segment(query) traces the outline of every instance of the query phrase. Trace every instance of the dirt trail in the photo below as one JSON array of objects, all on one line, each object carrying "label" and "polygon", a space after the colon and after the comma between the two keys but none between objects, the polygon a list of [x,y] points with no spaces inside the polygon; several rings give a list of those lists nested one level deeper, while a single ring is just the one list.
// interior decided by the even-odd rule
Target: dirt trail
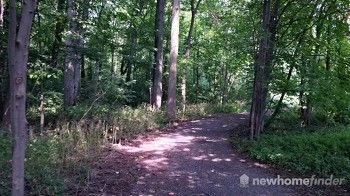
[{"label": "dirt trail", "polygon": [[118,151],[124,154],[131,154],[138,157],[139,168],[143,170],[142,174],[138,176],[136,184],[130,189],[131,195],[217,195],[221,196],[226,195],[295,195],[294,190],[288,187],[274,186],[257,186],[241,187],[239,179],[241,175],[245,174],[251,178],[257,177],[266,178],[271,178],[276,177],[272,170],[263,165],[248,161],[235,154],[229,142],[229,137],[232,130],[237,126],[247,120],[245,115],[224,115],[224,116],[202,119],[184,123],[169,132],[159,134],[146,140],[141,140],[132,145],[119,147]]},{"label": "dirt trail", "polygon": [[[124,146],[111,146],[97,155],[96,160],[92,166],[91,174],[88,183],[83,185],[71,183],[71,187],[66,195],[149,195],[179,195],[183,196],[202,195],[220,196],[233,195],[241,196],[298,195],[350,195],[345,190],[338,187],[326,187],[282,186],[252,186],[252,178],[275,178],[279,174],[283,178],[301,177],[283,170],[270,167],[244,158],[236,153],[230,144],[230,135],[238,126],[247,122],[247,115],[221,115],[219,116],[181,123],[179,126],[156,132],[146,134]],[[241,187],[240,178],[245,173],[250,179],[249,187]]]}]

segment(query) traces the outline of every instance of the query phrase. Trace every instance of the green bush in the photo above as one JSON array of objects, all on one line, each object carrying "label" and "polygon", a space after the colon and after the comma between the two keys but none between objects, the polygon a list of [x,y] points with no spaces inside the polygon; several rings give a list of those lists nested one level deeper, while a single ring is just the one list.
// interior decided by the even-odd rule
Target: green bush
[{"label": "green bush", "polygon": [[[66,189],[66,180],[74,177],[75,179],[74,183],[84,182],[88,177],[89,170],[85,163],[69,160],[68,157],[63,158],[62,153],[74,154],[73,153],[61,150],[64,146],[74,148],[76,147],[72,141],[63,141],[63,137],[56,136],[54,137],[43,137],[31,139],[28,145],[25,166],[25,172],[26,192],[30,195],[62,195]],[[11,191],[11,140],[9,134],[1,130],[0,139],[0,168],[2,168],[0,172],[0,195],[9,195]],[[68,150],[72,152],[72,149]]]},{"label": "green bush", "polygon": [[[47,130],[41,131],[39,135],[35,132],[28,145],[26,161],[26,188],[29,195],[56,195],[64,194],[70,184],[80,183],[84,184],[89,177],[89,155],[94,152],[98,151],[100,145],[106,142],[118,142],[124,139],[130,139],[141,133],[151,129],[159,128],[168,123],[164,110],[154,110],[149,105],[145,104],[135,107],[123,106],[125,107],[97,104],[81,104],[72,107],[67,111],[64,119],[57,118],[57,123],[54,130]],[[11,141],[9,133],[0,130],[0,168],[4,168],[0,172],[0,195],[6,195],[10,194],[11,188],[10,175],[11,163]],[[189,105],[184,113],[179,113],[179,117],[183,115],[185,119],[202,117],[215,113],[233,113],[238,111],[237,106],[231,105],[213,105],[202,103],[204,104]],[[48,101],[51,100],[54,106],[57,101],[62,105],[59,96],[52,94],[51,96],[47,95]],[[50,107],[51,103],[47,102],[47,107],[53,116],[58,116],[57,112],[62,110],[58,108],[56,109]],[[36,109],[28,112],[33,115],[31,119],[37,120],[38,113]],[[33,101],[37,100],[33,97]]]},{"label": "green bush", "polygon": [[267,163],[272,163],[301,173],[310,174],[316,174],[320,176],[328,176],[332,175],[345,178],[350,179],[350,128],[340,127],[336,128],[312,131],[306,132],[287,132],[276,134],[265,134],[257,141],[253,142],[241,141],[239,146],[239,150],[247,152],[252,157]]},{"label": "green bush", "polygon": [[188,119],[202,117],[214,114],[225,113],[230,114],[244,112],[245,110],[243,104],[236,103],[228,104],[223,104],[225,105],[220,104],[200,103],[199,104],[195,104],[187,105],[185,111],[180,110],[178,111],[179,115],[178,116],[182,119]]},{"label": "green bush", "polygon": [[[45,121],[48,122],[55,122],[62,115],[63,111],[63,95],[62,93],[54,92],[47,92],[43,94],[44,100],[44,109]],[[40,105],[40,95],[35,96],[29,93],[28,98],[28,105],[30,105],[27,112],[27,117],[30,124],[39,124],[40,120],[40,113],[39,109]]]}]

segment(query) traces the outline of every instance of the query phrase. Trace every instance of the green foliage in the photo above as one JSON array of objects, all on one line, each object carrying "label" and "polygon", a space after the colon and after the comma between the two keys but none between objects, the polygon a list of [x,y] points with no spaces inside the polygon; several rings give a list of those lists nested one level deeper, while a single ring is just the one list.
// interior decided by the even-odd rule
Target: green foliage
[{"label": "green foliage", "polygon": [[179,115],[180,118],[184,120],[186,119],[190,119],[208,116],[214,114],[227,114],[240,113],[246,111],[243,105],[239,103],[226,104],[224,105],[218,104],[212,105],[214,104],[205,103],[201,103],[199,104],[193,104],[186,106],[186,110],[184,111],[180,110],[178,111]]},{"label": "green foliage", "polygon": [[[29,142],[26,161],[25,164],[25,172],[26,192],[30,195],[62,195],[67,188],[66,180],[71,180],[71,183],[84,183],[88,179],[89,169],[85,162],[77,162],[69,157],[72,150],[77,148],[78,146],[73,143],[73,141],[63,140],[63,136],[55,136],[53,137],[41,137],[33,139]],[[9,195],[11,190],[11,144],[9,136],[5,131],[1,131],[0,134],[0,167],[2,168],[0,178],[0,195]],[[67,146],[67,150],[63,157],[63,152],[61,149]],[[73,156],[77,157],[76,151]],[[85,160],[82,157],[81,160]]]},{"label": "green foliage", "polygon": [[259,140],[254,142],[248,141],[243,141],[238,145],[240,150],[248,153],[252,157],[261,161],[278,165],[291,170],[305,174],[315,174],[321,176],[328,176],[333,175],[339,177],[344,177],[350,179],[350,127],[337,127],[335,128],[331,128],[319,130],[311,130],[307,132],[303,131],[299,132],[285,132],[277,134],[267,134],[262,136]]},{"label": "green foliage", "polygon": [[[63,94],[58,92],[50,91],[43,93],[44,103],[44,111],[45,121],[48,122],[53,123],[57,121],[57,119],[61,118],[61,117],[63,113]],[[39,124],[40,120],[40,112],[39,110],[41,102],[40,99],[40,95],[36,96],[31,95],[33,94],[28,94],[28,104],[32,107],[29,107],[27,111],[27,115],[28,121],[32,124]]]},{"label": "green foliage", "polygon": [[11,179],[11,165],[10,158],[12,154],[11,151],[11,140],[9,134],[4,130],[0,129],[0,168],[2,168],[0,171],[0,195],[10,195]]}]

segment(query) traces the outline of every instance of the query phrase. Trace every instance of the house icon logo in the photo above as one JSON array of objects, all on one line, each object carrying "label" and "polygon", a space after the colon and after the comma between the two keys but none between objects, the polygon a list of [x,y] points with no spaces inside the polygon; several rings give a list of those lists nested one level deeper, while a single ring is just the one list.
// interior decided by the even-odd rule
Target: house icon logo
[{"label": "house icon logo", "polygon": [[242,174],[244,175],[240,176],[239,181],[240,179],[240,183],[239,186],[243,188],[245,188],[249,187],[249,178],[246,174]]}]

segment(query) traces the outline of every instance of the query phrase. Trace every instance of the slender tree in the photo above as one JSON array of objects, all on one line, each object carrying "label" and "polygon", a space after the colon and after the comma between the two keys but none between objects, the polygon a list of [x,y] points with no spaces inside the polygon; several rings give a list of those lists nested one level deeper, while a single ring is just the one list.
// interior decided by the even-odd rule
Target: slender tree
[{"label": "slender tree", "polygon": [[80,85],[81,75],[81,58],[79,48],[81,45],[81,39],[79,33],[77,21],[78,11],[77,13],[76,2],[73,0],[67,0],[67,17],[69,25],[68,33],[68,37],[66,41],[66,54],[65,58],[64,81],[64,103],[65,109],[75,104],[77,99]]},{"label": "slender tree", "polygon": [[0,29],[1,29],[3,25],[3,21],[4,7],[3,0],[0,0]]},{"label": "slender tree", "polygon": [[126,75],[125,81],[128,82],[130,82],[132,79],[132,77],[135,61],[137,42],[137,33],[135,28],[131,25],[130,30],[130,36],[129,40],[130,44],[129,52],[127,60]]},{"label": "slender tree", "polygon": [[60,14],[56,22],[55,27],[54,37],[55,39],[52,46],[51,53],[51,65],[52,67],[56,67],[58,62],[58,55],[60,51],[60,49],[62,45],[62,41],[63,31],[65,30],[64,25],[65,27],[65,21],[61,15],[65,8],[66,3],[65,0],[58,0],[57,3],[57,12]]},{"label": "slender tree", "polygon": [[272,64],[274,49],[274,44],[276,35],[277,19],[279,3],[279,0],[264,0],[263,6],[262,23],[262,28],[261,37],[259,43],[259,48],[256,57],[254,67],[254,78],[253,93],[251,109],[250,116],[250,123],[251,139],[257,138],[263,130],[264,126],[264,117],[266,105],[266,99],[267,97],[269,80],[272,68]]},{"label": "slender tree", "polygon": [[154,55],[155,61],[153,66],[151,96],[151,104],[154,108],[158,109],[161,107],[162,101],[162,89],[163,67],[163,51],[164,29],[164,16],[165,4],[165,0],[157,0],[157,4],[155,22],[155,50]]},{"label": "slender tree", "polygon": [[[0,78],[0,122],[2,122],[3,114],[5,106],[5,92],[7,91],[3,90],[7,88],[5,88],[4,79]],[[2,30],[3,24],[3,19],[4,7],[3,0],[0,0],[0,31]],[[4,62],[0,60],[0,75],[6,74],[5,73],[5,64]],[[2,50],[1,47],[3,46],[0,46],[0,51]]]},{"label": "slender tree", "polygon": [[[196,0],[191,0],[191,20],[188,33],[186,40],[185,53],[185,61],[187,64],[190,58],[190,52],[192,45],[192,37],[194,28],[195,18],[200,4],[202,0],[198,0],[196,4],[195,1]],[[181,84],[182,109],[183,111],[186,109],[186,105],[187,99],[186,101],[187,81],[188,68],[186,64],[184,70],[185,70],[183,74]]]},{"label": "slender tree", "polygon": [[28,134],[26,118],[26,96],[27,74],[28,50],[30,38],[30,34],[35,10],[37,4],[36,0],[23,0],[21,8],[21,17],[17,25],[16,0],[9,0],[9,26],[8,49],[8,62],[10,69],[10,90],[11,94],[10,98],[11,112],[11,128],[14,140],[12,162],[12,196],[20,196],[24,195],[24,165],[26,145]]},{"label": "slender tree", "polygon": [[173,0],[172,3],[172,11],[171,30],[171,34],[170,55],[169,78],[168,87],[167,114],[168,118],[172,120],[176,118],[176,84],[177,76],[176,78],[177,70],[177,61],[179,45],[179,41],[180,21],[180,0]]}]

